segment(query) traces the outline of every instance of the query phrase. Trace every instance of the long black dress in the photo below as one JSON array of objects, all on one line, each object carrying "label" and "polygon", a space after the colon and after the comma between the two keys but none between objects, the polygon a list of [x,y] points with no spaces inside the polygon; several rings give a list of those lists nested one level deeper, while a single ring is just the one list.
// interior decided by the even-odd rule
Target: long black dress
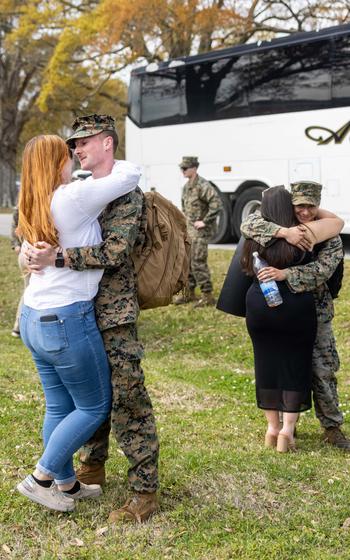
[{"label": "long black dress", "polygon": [[308,292],[294,294],[288,288],[285,282],[277,282],[283,299],[283,304],[273,308],[268,307],[256,278],[247,292],[246,301],[246,322],[249,334],[252,340],[254,351],[257,404],[259,408],[289,412],[299,412],[311,408],[312,351],[316,335],[317,323],[314,299],[312,294]]}]

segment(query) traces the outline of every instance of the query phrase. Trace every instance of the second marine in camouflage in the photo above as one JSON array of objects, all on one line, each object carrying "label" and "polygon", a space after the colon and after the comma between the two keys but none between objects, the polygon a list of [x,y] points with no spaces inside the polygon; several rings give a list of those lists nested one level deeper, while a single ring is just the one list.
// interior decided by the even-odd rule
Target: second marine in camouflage
[{"label": "second marine in camouflage", "polygon": [[[216,219],[223,206],[219,194],[210,182],[198,175],[197,171],[199,164],[198,158],[193,156],[184,156],[180,164],[184,177],[188,179],[183,188],[182,197],[182,210],[186,216],[188,232],[191,239],[191,258],[189,280],[189,295],[179,296],[174,300],[176,304],[186,303],[190,301],[197,302],[193,305],[197,307],[216,304],[213,295],[213,289],[208,262],[208,244],[216,229]],[[196,285],[201,289],[201,297],[198,302],[195,293]]]},{"label": "second marine in camouflage", "polygon": [[[343,257],[343,249],[340,237],[336,236],[323,243],[313,262],[305,265],[288,268],[286,281],[293,292],[312,291],[314,296],[317,316],[317,334],[313,352],[313,395],[316,415],[323,427],[326,441],[342,449],[350,450],[350,442],[340,430],[343,420],[343,416],[339,406],[336,373],[339,368],[339,359],[331,323],[334,316],[334,309],[333,300],[326,282],[332,275]],[[297,219],[301,220],[299,213],[304,208],[307,213],[315,213],[320,203],[322,185],[310,181],[291,184],[292,201],[294,206]],[[260,245],[267,245],[272,241],[280,229],[279,225],[264,220],[259,212],[250,215],[246,221],[241,224],[241,231],[245,237],[255,239]]]}]

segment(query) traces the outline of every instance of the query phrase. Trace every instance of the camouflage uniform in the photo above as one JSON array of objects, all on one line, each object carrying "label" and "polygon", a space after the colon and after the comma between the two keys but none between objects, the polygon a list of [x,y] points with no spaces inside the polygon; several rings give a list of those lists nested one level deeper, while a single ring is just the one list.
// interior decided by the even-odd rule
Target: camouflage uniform
[{"label": "camouflage uniform", "polygon": [[[197,284],[203,293],[207,293],[212,292],[212,285],[209,268],[207,263],[208,255],[208,244],[216,229],[216,218],[222,207],[222,203],[220,197],[215,189],[210,182],[197,175],[193,182],[189,181],[184,185],[182,196],[182,210],[186,216],[187,220],[188,233],[191,239],[191,261],[189,277],[189,289],[194,290]],[[204,221],[205,227],[197,230],[194,226],[194,221]]]},{"label": "camouflage uniform", "polygon": [[72,150],[75,146],[75,140],[90,137],[106,131],[113,132],[117,138],[117,133],[115,127],[115,122],[114,118],[108,115],[102,115],[94,114],[90,115],[77,117],[72,126],[73,134],[65,141]]},{"label": "camouflage uniform", "polygon": [[[318,325],[316,339],[313,351],[313,396],[316,414],[323,428],[339,427],[343,422],[343,416],[339,408],[339,401],[337,391],[337,381],[335,373],[339,368],[339,360],[331,323],[334,316],[334,310],[333,301],[326,282],[332,275],[343,256],[343,252],[341,238],[338,236],[325,242],[317,255],[316,260],[305,265],[296,266],[288,269],[286,280],[292,292],[312,291],[314,296]],[[264,220],[258,211],[249,216],[245,222],[241,224],[241,231],[246,238],[252,238],[260,244],[266,246],[273,242],[273,237],[281,227]]]},{"label": "camouflage uniform", "polygon": [[[145,229],[145,213],[144,196],[139,188],[134,191],[110,203],[99,218],[104,241],[100,244],[92,247],[67,249],[71,269],[82,270],[88,267],[105,269],[95,301],[95,307],[98,325],[103,337],[106,351],[110,362],[113,397],[111,416],[111,426],[119,444],[131,464],[128,473],[130,485],[137,492],[154,492],[158,487],[158,461],[159,445],[151,401],[144,385],[144,374],[140,364],[143,353],[143,348],[137,337],[136,323],[139,311],[137,299],[137,287],[134,266],[130,255],[135,245],[142,243]],[[81,462],[93,465],[104,463],[108,455],[108,439],[110,424],[108,422],[102,425],[81,451]]]}]

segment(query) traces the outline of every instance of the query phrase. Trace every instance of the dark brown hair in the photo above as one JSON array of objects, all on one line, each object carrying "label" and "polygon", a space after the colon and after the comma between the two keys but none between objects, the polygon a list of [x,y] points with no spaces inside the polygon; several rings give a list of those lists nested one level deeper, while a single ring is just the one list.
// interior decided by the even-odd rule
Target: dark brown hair
[{"label": "dark brown hair", "polygon": [[[254,251],[257,251],[261,257],[267,261],[269,265],[281,269],[294,265],[300,262],[304,254],[300,249],[287,243],[284,239],[275,239],[270,246],[264,247],[252,239],[248,239],[244,243],[241,260],[241,264],[244,271],[250,275],[254,274],[252,263],[252,255]],[[299,224],[296,220],[292,203],[291,194],[282,186],[276,186],[268,189],[263,192],[261,207],[261,215],[267,221],[275,223],[283,227],[291,227]]]}]

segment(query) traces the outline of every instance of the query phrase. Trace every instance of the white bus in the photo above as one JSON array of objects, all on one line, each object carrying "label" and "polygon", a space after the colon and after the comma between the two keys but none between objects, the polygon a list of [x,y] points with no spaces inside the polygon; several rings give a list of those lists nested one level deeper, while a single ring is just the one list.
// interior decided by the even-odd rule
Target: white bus
[{"label": "white bus", "polygon": [[224,205],[214,242],[222,242],[238,236],[241,220],[259,205],[262,191],[268,187],[304,179],[318,181],[323,184],[322,206],[342,216],[346,223],[344,233],[350,232],[350,23],[314,32],[299,33],[267,42],[241,45],[133,70],[129,90],[129,109],[126,124],[126,146],[127,158],[141,164],[144,172],[141,187],[145,190],[155,189],[180,206],[181,191],[184,180],[178,166],[182,156],[198,156],[200,163],[199,174],[211,181],[220,192]]}]

